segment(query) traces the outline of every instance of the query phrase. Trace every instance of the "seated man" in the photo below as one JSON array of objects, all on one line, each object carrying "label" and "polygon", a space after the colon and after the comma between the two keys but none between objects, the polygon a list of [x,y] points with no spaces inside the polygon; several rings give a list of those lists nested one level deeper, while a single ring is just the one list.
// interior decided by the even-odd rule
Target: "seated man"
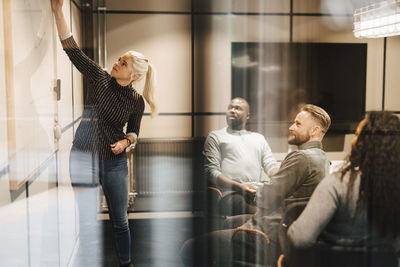
[{"label": "seated man", "polygon": [[223,197],[221,201],[221,208],[226,215],[233,215],[245,213],[254,213],[256,209],[253,203],[246,202],[246,198],[254,200],[254,195],[257,189],[257,184],[261,184],[260,181],[263,167],[269,176],[273,175],[278,169],[279,166],[272,154],[270,147],[264,137],[260,134],[245,130],[246,123],[250,115],[248,102],[241,98],[234,98],[229,105],[226,114],[226,118],[228,126],[222,129],[213,131],[209,134],[205,142],[203,153],[206,159],[206,172],[212,183],[216,185],[223,193]]},{"label": "seated man", "polygon": [[[318,184],[329,172],[329,161],[324,151],[323,152],[321,142],[330,125],[330,117],[322,108],[312,105],[305,105],[297,115],[294,122],[289,129],[289,134],[288,143],[294,145],[298,146],[298,150],[289,153],[282,162],[278,172],[271,177],[272,183],[264,183],[263,187],[258,190],[257,197],[257,212],[242,226],[245,227],[259,230],[270,236],[271,242],[271,246],[278,246],[274,226],[274,222],[279,219],[279,209],[284,198],[297,198],[310,197],[313,191]],[[188,241],[184,245],[181,252],[183,262],[188,266],[195,265],[202,266],[208,262],[203,262],[208,259],[213,264],[224,266],[229,266],[232,256],[232,250],[235,259],[256,262],[257,257],[259,257],[255,241],[251,235],[247,236],[246,232],[242,232],[236,237],[232,239],[232,229],[216,231]],[[213,246],[213,248],[208,247],[208,251],[216,251],[213,254],[206,257],[200,253],[195,253],[194,249],[204,249],[208,246]],[[234,216],[233,221],[240,218],[240,216]],[[231,225],[241,225],[235,222]],[[197,256],[193,260],[193,255]]]},{"label": "seated man", "polygon": [[[372,111],[367,113],[365,117],[359,124],[352,142],[351,151],[340,169],[324,179],[315,190],[308,204],[297,220],[289,228],[287,234],[295,247],[304,248],[313,246],[318,240],[327,245],[340,248],[342,259],[330,259],[331,266],[343,266],[346,256],[352,257],[352,263],[357,266],[398,266],[396,253],[400,252],[400,216],[399,218],[400,208],[393,204],[400,200],[398,192],[400,185],[400,174],[399,170],[400,154],[400,119],[390,111]],[[356,252],[351,249],[364,247],[365,253]],[[364,259],[369,261],[364,263]]]}]

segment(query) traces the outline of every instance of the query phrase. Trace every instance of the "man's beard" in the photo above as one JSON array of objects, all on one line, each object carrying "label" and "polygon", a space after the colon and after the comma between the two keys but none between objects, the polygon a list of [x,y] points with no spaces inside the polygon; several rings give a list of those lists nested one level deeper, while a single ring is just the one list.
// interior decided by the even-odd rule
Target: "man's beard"
[{"label": "man's beard", "polygon": [[[305,135],[295,135],[291,134],[288,139],[288,143],[291,145],[294,145],[299,146],[309,141],[310,139],[310,135],[308,133]],[[293,136],[295,138],[290,138]]]},{"label": "man's beard", "polygon": [[242,127],[243,121],[238,119],[232,121],[227,119],[227,123],[230,128],[236,130],[234,129],[238,129]]}]

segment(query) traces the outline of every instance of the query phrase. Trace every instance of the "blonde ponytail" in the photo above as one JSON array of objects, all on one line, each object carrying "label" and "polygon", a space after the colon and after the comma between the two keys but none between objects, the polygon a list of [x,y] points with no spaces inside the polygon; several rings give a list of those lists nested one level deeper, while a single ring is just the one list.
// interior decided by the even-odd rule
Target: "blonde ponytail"
[{"label": "blonde ponytail", "polygon": [[144,82],[143,95],[144,98],[149,105],[151,109],[151,116],[154,117],[157,113],[157,107],[155,99],[155,91],[156,75],[154,67],[152,65],[144,55],[136,51],[129,51],[133,59],[133,73],[139,76],[137,80],[132,82],[136,84],[141,81],[144,76],[146,77]]},{"label": "blonde ponytail", "polygon": [[143,96],[148,104],[150,105],[152,115],[150,116],[154,117],[157,113],[157,105],[155,99],[154,93],[155,89],[155,74],[154,69],[151,63],[148,63],[148,70],[147,70],[145,83],[143,91]]}]

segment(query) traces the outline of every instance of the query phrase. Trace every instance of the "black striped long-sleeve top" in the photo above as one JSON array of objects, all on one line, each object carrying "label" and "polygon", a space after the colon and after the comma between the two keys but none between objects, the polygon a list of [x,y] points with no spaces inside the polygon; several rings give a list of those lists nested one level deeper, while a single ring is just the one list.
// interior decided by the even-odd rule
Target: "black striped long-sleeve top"
[{"label": "black striped long-sleeve top", "polygon": [[140,125],[145,106],[143,98],[131,85],[125,86],[119,85],[116,80],[96,63],[85,55],[71,35],[71,37],[61,41],[64,50],[67,54],[73,64],[84,76],[87,80],[87,102],[82,115],[82,119],[76,132],[75,137],[73,142],[75,147],[83,151],[97,153],[100,159],[108,160],[117,158],[123,154],[115,155],[111,150],[110,145],[125,138],[125,134],[123,128],[128,122],[126,130],[129,133],[135,133],[139,136]]}]

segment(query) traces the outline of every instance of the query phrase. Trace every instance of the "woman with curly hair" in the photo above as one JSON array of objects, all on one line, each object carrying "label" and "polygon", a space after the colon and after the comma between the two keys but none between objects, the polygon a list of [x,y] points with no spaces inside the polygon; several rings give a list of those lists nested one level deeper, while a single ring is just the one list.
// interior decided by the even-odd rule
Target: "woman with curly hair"
[{"label": "woman with curly hair", "polygon": [[400,205],[397,205],[400,201],[400,119],[390,111],[374,111],[367,113],[366,117],[359,123],[352,145],[352,149],[341,170],[323,179],[314,192],[307,206],[301,215],[288,229],[288,237],[296,247],[307,247],[313,245],[318,238],[330,244],[345,246],[372,246],[389,245],[398,250],[400,233]]}]

